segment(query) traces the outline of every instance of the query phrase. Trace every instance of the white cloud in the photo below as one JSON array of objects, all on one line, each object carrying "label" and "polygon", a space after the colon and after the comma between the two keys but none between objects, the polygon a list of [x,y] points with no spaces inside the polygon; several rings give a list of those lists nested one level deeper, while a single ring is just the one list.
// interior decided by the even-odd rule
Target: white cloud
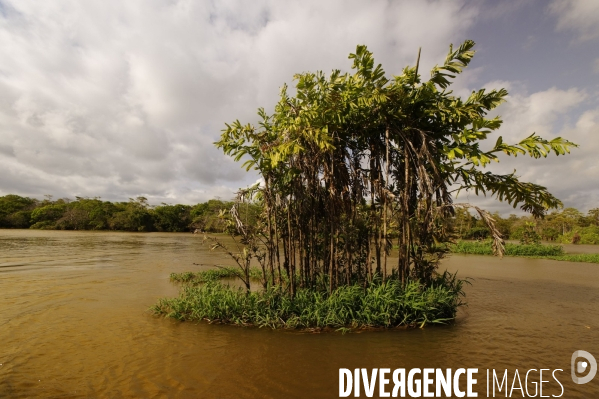
[{"label": "white cloud", "polygon": [[554,127],[559,118],[568,117],[568,112],[583,102],[587,97],[585,92],[575,88],[564,90],[553,88],[528,95],[516,92],[516,93],[508,96],[506,104],[502,105],[498,110],[504,119],[504,124],[500,132],[509,140],[516,140],[521,139],[535,132],[541,135],[552,136],[555,134]]},{"label": "white cloud", "polygon": [[[580,108],[589,103],[589,95],[584,91],[574,88],[566,90],[550,89],[530,94],[517,92],[509,97],[507,102],[499,107],[497,111],[505,122],[494,136],[488,139],[491,146],[500,134],[505,142],[516,143],[534,132],[546,139],[552,139],[559,136],[581,146],[573,149],[570,154],[563,156],[550,155],[546,158],[537,159],[521,156],[515,158],[506,156],[500,157],[500,163],[494,163],[488,168],[495,173],[508,174],[516,170],[516,174],[523,180],[546,186],[550,192],[563,201],[565,206],[572,206],[584,211],[596,207],[599,200],[599,185],[595,184],[599,171],[599,165],[596,161],[596,155],[599,151],[599,108],[581,112]],[[470,195],[470,200],[492,210],[497,210],[504,214],[521,212],[489,198],[477,198]],[[496,87],[494,83],[485,86]]]},{"label": "white cloud", "polygon": [[0,34],[0,195],[11,193],[38,196],[47,193],[62,196],[86,195],[118,200],[143,194],[153,202],[196,202],[218,196],[229,197],[236,188],[253,183],[257,176],[248,174],[212,146],[225,122],[239,119],[252,122],[258,106],[273,107],[280,86],[299,71],[350,67],[347,55],[359,44],[367,44],[390,73],[399,72],[404,65],[414,63],[418,47],[423,46],[423,70],[443,60],[449,42],[460,43],[478,13],[475,7],[464,7],[464,2],[360,1],[242,1],[196,2],[188,0],[75,1],[51,1],[15,0],[1,2]]},{"label": "white cloud", "polygon": [[599,2],[595,0],[554,0],[549,7],[550,12],[557,16],[557,30],[572,30],[578,33],[579,40],[587,40],[599,38]]}]

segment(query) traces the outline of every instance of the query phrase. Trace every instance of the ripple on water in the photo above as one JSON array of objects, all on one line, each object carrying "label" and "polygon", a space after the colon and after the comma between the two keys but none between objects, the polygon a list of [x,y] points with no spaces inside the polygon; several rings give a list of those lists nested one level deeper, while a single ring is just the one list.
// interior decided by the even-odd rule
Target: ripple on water
[{"label": "ripple on water", "polygon": [[337,397],[338,368],[469,367],[502,369],[565,368],[562,378],[568,398],[591,397],[593,386],[568,384],[570,356],[574,350],[583,349],[593,352],[599,348],[599,266],[586,264],[512,258],[499,259],[475,256],[454,256],[443,263],[446,268],[474,278],[472,286],[466,287],[468,307],[462,309],[455,324],[436,328],[366,332],[358,334],[298,334],[260,329],[178,322],[154,317],[145,310],[160,297],[177,295],[177,288],[168,282],[169,273],[200,270],[199,264],[227,264],[227,258],[202,246],[198,237],[190,234],[154,234],[90,232],[17,231],[0,230],[0,291],[3,301],[0,310],[0,397],[22,398],[29,397],[232,397],[247,398],[274,397]]}]

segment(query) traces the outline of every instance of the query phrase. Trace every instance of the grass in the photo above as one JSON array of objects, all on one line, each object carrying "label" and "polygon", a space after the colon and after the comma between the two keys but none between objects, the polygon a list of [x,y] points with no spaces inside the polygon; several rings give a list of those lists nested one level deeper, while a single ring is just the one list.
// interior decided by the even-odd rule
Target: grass
[{"label": "grass", "polygon": [[[575,262],[599,263],[599,254],[566,254],[561,245],[552,245],[534,244],[528,245],[507,243],[505,247],[505,255],[510,256],[525,257],[539,259],[544,259]],[[455,253],[485,255],[493,255],[490,241],[477,242],[471,241],[458,241],[457,243],[450,246],[451,252]]]},{"label": "grass", "polygon": [[576,262],[595,263],[599,263],[599,254],[566,254],[559,256],[550,256],[538,257],[538,258],[554,260],[565,261]]},{"label": "grass", "polygon": [[[505,246],[505,256],[558,256],[564,254],[563,247],[559,245],[536,245],[532,244],[528,245],[507,243]],[[484,255],[493,255],[492,244],[490,241],[484,241],[480,242],[476,241],[459,241],[455,244],[450,246],[451,252],[458,253]]]},{"label": "grass", "polygon": [[426,287],[415,281],[409,282],[404,288],[396,279],[388,279],[385,283],[376,278],[366,289],[360,285],[352,285],[339,287],[331,293],[303,288],[298,290],[292,299],[279,285],[262,290],[248,293],[243,289],[226,285],[217,280],[207,280],[201,285],[185,284],[178,298],[163,298],[151,309],[155,314],[175,318],[179,320],[202,321],[250,326],[292,329],[324,329],[331,328],[346,331],[353,329],[381,327],[387,328],[404,326],[411,327],[422,327],[428,324],[444,324],[454,320],[459,307],[463,305],[463,281],[446,272]]},{"label": "grass", "polygon": [[[196,272],[171,273],[170,278],[171,282],[186,283],[193,285],[197,285],[226,278],[235,278],[240,276],[242,272],[239,268],[231,267],[223,267],[216,269],[212,269]],[[255,280],[260,280],[262,277],[262,271],[258,268],[250,268],[250,279]]]}]

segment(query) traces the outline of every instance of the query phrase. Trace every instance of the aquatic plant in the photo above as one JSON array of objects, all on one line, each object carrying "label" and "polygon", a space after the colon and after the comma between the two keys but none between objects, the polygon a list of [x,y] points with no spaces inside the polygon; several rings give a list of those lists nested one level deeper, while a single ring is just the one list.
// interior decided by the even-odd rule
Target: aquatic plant
[{"label": "aquatic plant", "polygon": [[563,254],[565,255],[549,256],[534,256],[534,258],[546,259],[562,261],[576,262],[593,263],[599,263],[599,254]]},{"label": "aquatic plant", "polygon": [[263,290],[247,292],[243,289],[226,285],[217,280],[207,280],[204,285],[185,285],[177,298],[162,299],[152,309],[154,313],[182,320],[202,320],[214,323],[226,323],[250,326],[277,328],[325,329],[382,327],[387,328],[404,326],[419,327],[429,324],[443,324],[454,320],[458,308],[463,305],[463,281],[448,272],[438,276],[426,285],[413,280],[403,284],[397,279],[388,279],[384,281],[378,276],[367,286],[355,284],[341,286],[332,291],[299,288],[294,297],[288,296],[283,286],[271,286]]},{"label": "aquatic plant", "polygon": [[[211,281],[215,281],[227,278],[236,278],[240,277],[240,272],[237,268],[229,267],[218,267],[220,268],[200,271],[198,272],[171,273],[170,278],[171,282],[183,283],[187,283],[195,285],[202,284]],[[258,280],[262,278],[262,271],[257,268],[250,268],[250,279]]]},{"label": "aquatic plant", "polygon": [[[507,243],[505,246],[505,255],[510,256],[559,256],[564,254],[563,246],[559,245],[529,244],[517,244]],[[457,243],[449,245],[450,251],[456,253],[486,255],[493,255],[492,244],[490,241],[484,241],[480,242],[476,241],[458,241]]]},{"label": "aquatic plant", "polygon": [[[562,261],[593,263],[599,263],[599,254],[595,253],[581,254],[567,254],[561,245],[529,244],[530,245],[508,243],[505,247],[505,255],[510,256],[525,257],[539,259],[546,259]],[[453,253],[484,255],[493,255],[490,241],[479,242],[467,241],[458,241],[457,243],[449,245],[449,249]]]}]

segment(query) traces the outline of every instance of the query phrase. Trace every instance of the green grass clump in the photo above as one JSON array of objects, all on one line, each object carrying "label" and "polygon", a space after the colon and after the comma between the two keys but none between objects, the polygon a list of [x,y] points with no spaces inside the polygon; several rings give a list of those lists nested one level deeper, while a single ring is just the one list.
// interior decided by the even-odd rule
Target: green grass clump
[{"label": "green grass clump", "polygon": [[[240,276],[242,272],[239,268],[231,267],[222,267],[217,269],[213,269],[196,272],[171,273],[170,278],[171,282],[186,283],[196,285],[227,278],[235,278]],[[250,278],[253,280],[258,280],[262,278],[262,271],[258,268],[250,268]]]},{"label": "green grass clump", "polygon": [[565,261],[576,262],[595,263],[599,263],[599,254],[566,254],[558,256],[552,256],[534,257],[537,258],[554,260]]},{"label": "green grass clump", "polygon": [[[507,243],[505,246],[505,255],[508,256],[533,257],[542,256],[557,256],[564,255],[564,251],[562,245],[525,244],[517,244]],[[484,241],[480,242],[476,241],[459,241],[455,244],[449,246],[452,253],[458,253],[484,255],[493,255],[492,244],[490,241]]]},{"label": "green grass clump", "polygon": [[156,315],[163,315],[181,320],[199,320],[247,326],[294,329],[316,329],[333,328],[342,330],[373,327],[423,326],[429,324],[438,324],[447,323],[455,319],[458,307],[463,305],[463,282],[447,272],[437,277],[428,287],[414,281],[403,286],[396,279],[388,279],[385,283],[377,278],[366,287],[359,285],[340,286],[331,293],[305,288],[298,289],[293,299],[281,286],[272,286],[264,290],[248,293],[244,289],[231,287],[215,280],[211,280],[200,286],[184,285],[178,298],[162,299],[152,309]]},{"label": "green grass clump", "polygon": [[[539,259],[544,259],[574,262],[599,263],[599,254],[568,254],[564,253],[563,247],[559,245],[546,245],[534,244],[528,245],[507,243],[505,247],[506,250],[505,255],[510,256],[525,257]],[[455,244],[449,246],[452,253],[484,255],[493,255],[490,241],[477,242],[469,241],[459,241]]]}]

